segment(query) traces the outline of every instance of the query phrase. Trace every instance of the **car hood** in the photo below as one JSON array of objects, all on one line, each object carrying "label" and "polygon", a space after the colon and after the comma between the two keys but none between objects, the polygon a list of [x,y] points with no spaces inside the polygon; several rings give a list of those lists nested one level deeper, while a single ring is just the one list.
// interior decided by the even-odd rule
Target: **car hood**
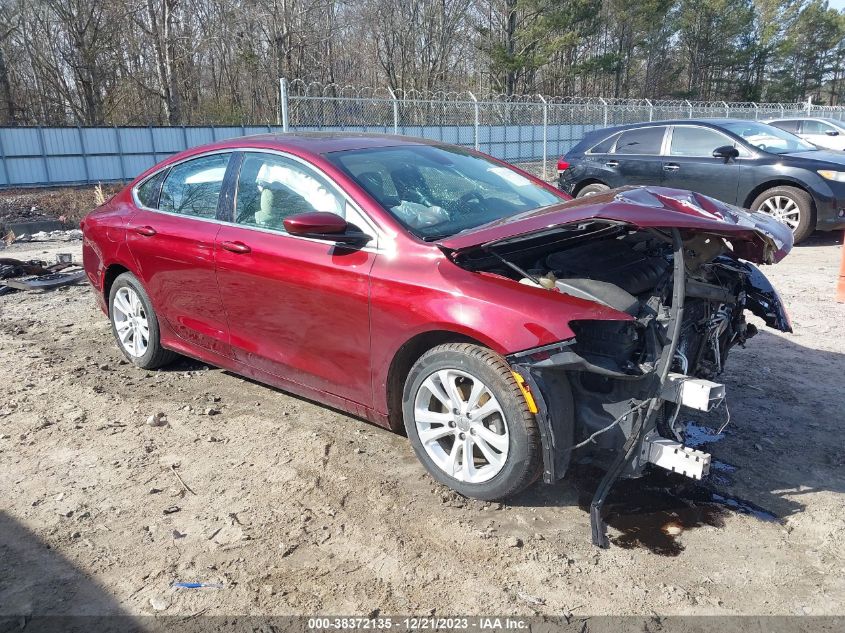
[{"label": "car hood", "polygon": [[684,232],[706,233],[721,236],[731,243],[735,256],[758,263],[774,263],[783,258],[792,248],[793,237],[789,228],[765,214],[747,211],[702,195],[685,190],[648,186],[644,187],[625,187],[503,218],[435,242],[445,251],[460,252],[489,247],[536,234],[551,233],[558,227],[591,220],[605,220],[643,229],[650,228],[659,229],[676,228]]},{"label": "car hood", "polygon": [[777,156],[810,160],[819,163],[829,164],[839,166],[845,166],[845,152],[836,150],[824,149],[815,150],[800,152],[795,152],[777,155]]}]

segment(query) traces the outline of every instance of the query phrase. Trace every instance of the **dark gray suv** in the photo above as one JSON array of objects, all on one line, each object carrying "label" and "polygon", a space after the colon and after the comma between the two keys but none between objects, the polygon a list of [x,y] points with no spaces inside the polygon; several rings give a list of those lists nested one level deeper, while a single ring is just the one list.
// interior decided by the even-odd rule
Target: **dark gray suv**
[{"label": "dark gray suv", "polygon": [[756,121],[725,119],[703,119],[651,122],[608,128],[591,132],[558,162],[559,186],[577,198],[624,185],[659,185],[692,190],[732,204],[770,214],[789,226],[793,231],[796,243],[816,230],[832,230],[845,228],[845,152],[823,150],[781,129]]}]

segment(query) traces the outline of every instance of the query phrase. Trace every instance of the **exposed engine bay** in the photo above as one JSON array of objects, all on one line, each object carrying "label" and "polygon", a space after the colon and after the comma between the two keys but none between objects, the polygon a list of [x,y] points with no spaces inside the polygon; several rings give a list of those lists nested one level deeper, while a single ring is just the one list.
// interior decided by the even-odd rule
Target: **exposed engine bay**
[{"label": "exposed engine bay", "polygon": [[619,319],[570,321],[575,339],[511,356],[508,361],[542,397],[548,424],[549,445],[555,448],[547,453],[546,481],[563,478],[571,459],[597,461],[609,471],[593,502],[593,540],[600,545],[607,544],[603,528],[598,527],[603,499],[616,477],[641,475],[650,463],[699,479],[708,473],[710,456],[684,446],[684,429],[678,415],[682,405],[708,412],[721,407],[724,418],[729,420],[724,387],[714,381],[722,372],[731,349],[757,334],[756,326],[746,323],[745,309],[761,317],[770,327],[791,332],[791,327],[776,292],[755,266],[736,257],[729,242],[719,235],[674,229],[636,229],[622,222],[595,219],[494,245],[459,256],[455,261],[468,269],[495,274],[535,288],[610,307],[619,313]]}]

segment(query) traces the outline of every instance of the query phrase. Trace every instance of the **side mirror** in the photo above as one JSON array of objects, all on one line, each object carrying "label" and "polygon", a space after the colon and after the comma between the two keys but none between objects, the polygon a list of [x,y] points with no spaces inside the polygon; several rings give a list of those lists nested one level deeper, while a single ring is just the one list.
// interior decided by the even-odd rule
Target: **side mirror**
[{"label": "side mirror", "polygon": [[724,146],[721,146],[712,151],[712,156],[715,158],[721,158],[727,161],[732,159],[736,159],[739,155],[739,150],[733,146],[728,145]]},{"label": "side mirror", "polygon": [[339,243],[354,244],[364,244],[372,239],[369,235],[356,231],[349,231],[349,226],[345,219],[334,213],[326,212],[308,212],[286,217],[283,222],[286,231],[291,235],[331,241]]},{"label": "side mirror", "polygon": [[825,133],[826,135],[834,137],[834,136],[838,136],[840,133],[836,130],[827,130]]}]

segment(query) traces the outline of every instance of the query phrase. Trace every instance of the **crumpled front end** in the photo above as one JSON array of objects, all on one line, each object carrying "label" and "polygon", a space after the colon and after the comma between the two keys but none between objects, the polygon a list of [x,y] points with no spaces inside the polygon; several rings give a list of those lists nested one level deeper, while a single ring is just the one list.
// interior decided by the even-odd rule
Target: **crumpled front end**
[{"label": "crumpled front end", "polygon": [[[726,390],[717,381],[733,348],[744,345],[758,330],[746,321],[747,311],[760,317],[770,327],[790,333],[792,327],[780,297],[759,269],[739,253],[764,263],[778,260],[791,248],[791,240],[779,229],[743,210],[721,209],[720,215],[732,214],[731,222],[713,218],[702,227],[668,227],[636,226],[616,218],[593,217],[540,233],[502,241],[456,259],[461,265],[509,277],[540,292],[553,292],[613,308],[618,318],[569,321],[575,337],[557,344],[511,354],[507,361],[522,378],[536,400],[544,448],[545,481],[562,479],[572,459],[588,459],[607,467],[607,475],[597,491],[593,506],[593,538],[598,545],[607,545],[600,513],[605,495],[619,476],[637,476],[652,464],[699,479],[709,472],[709,455],[684,446],[685,432],[678,413],[683,406],[710,412],[723,406]],[[714,214],[693,204],[688,197],[672,198],[663,193],[647,192],[647,203],[658,197],[663,205],[696,218]],[[624,192],[630,202],[644,190]]]}]

